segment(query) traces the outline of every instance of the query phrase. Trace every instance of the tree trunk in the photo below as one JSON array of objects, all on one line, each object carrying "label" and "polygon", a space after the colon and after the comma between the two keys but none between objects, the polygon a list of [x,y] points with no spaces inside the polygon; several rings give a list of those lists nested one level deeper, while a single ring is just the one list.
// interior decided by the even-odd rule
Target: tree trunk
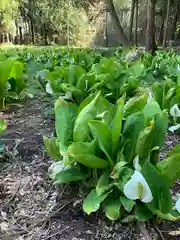
[{"label": "tree trunk", "polygon": [[44,22],[44,41],[45,45],[48,45],[48,37],[46,25]]},{"label": "tree trunk", "polygon": [[163,42],[163,46],[165,49],[166,45],[167,38],[168,32],[168,27],[170,12],[170,6],[171,0],[168,0],[167,10],[165,24],[165,28]]},{"label": "tree trunk", "polygon": [[23,38],[22,31],[22,27],[20,25],[19,29],[20,41],[20,45],[24,44],[23,43]]},{"label": "tree trunk", "polygon": [[129,32],[129,38],[130,44],[133,44],[133,35],[132,31],[133,27],[133,23],[135,10],[135,1],[137,0],[132,0],[131,11],[130,21]]},{"label": "tree trunk", "polygon": [[178,3],[174,6],[176,7],[175,16],[173,20],[172,27],[172,31],[171,40],[175,40],[175,36],[177,24],[178,19],[179,15],[180,7],[180,2],[176,2]]},{"label": "tree trunk", "polygon": [[135,28],[135,43],[137,47],[138,43],[138,12],[139,8],[138,10],[139,5],[139,1],[137,0],[136,1],[136,15]]},{"label": "tree trunk", "polygon": [[111,15],[112,19],[112,20],[117,31],[119,33],[120,39],[122,43],[125,47],[129,46],[129,41],[127,37],[119,20],[116,10],[114,5],[113,0],[105,0],[105,2],[107,5],[107,7]]},{"label": "tree trunk", "polygon": [[155,7],[156,3],[155,0],[148,0],[147,13],[147,20],[146,37],[146,51],[148,51],[152,53],[154,56],[156,47],[155,40]]},{"label": "tree trunk", "polygon": [[162,16],[162,21],[160,30],[158,36],[157,40],[160,45],[164,44],[163,43],[163,37],[164,23],[164,16]]},{"label": "tree trunk", "polygon": [[33,46],[35,43],[34,30],[34,26],[32,18],[31,17],[30,22],[31,32],[32,42]]}]

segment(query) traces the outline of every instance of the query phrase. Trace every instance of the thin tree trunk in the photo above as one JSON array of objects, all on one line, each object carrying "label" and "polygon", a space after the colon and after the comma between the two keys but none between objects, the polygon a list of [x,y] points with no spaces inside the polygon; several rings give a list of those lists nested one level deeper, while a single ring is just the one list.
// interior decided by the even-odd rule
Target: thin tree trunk
[{"label": "thin tree trunk", "polygon": [[137,0],[132,0],[131,11],[130,21],[129,32],[129,38],[130,44],[133,44],[133,35],[132,31],[133,27],[133,23],[135,10],[135,1]]},{"label": "thin tree trunk", "polygon": [[48,36],[47,31],[46,24],[44,24],[44,37],[45,45],[48,45]]},{"label": "thin tree trunk", "polygon": [[174,17],[172,25],[172,33],[171,40],[175,40],[175,36],[177,24],[178,19],[179,15],[180,7],[180,2],[177,2],[176,7],[175,17]]},{"label": "thin tree trunk", "polygon": [[164,23],[164,16],[162,16],[162,21],[160,30],[158,36],[157,40],[160,45],[164,44],[163,43],[163,37]]},{"label": "thin tree trunk", "polygon": [[116,10],[114,5],[113,0],[105,0],[106,3],[112,18],[112,20],[115,26],[117,31],[118,31],[120,38],[121,41],[123,45],[127,47],[128,45],[129,47],[129,41],[127,37],[119,20]]},{"label": "thin tree trunk", "polygon": [[156,47],[155,40],[155,4],[156,4],[155,0],[148,0],[147,15],[147,20],[146,37],[146,51],[148,51],[152,53],[154,56]]},{"label": "thin tree trunk", "polygon": [[22,27],[20,25],[19,29],[20,41],[20,45],[24,44],[23,43],[23,38],[22,31]]},{"label": "thin tree trunk", "polygon": [[35,43],[34,30],[34,26],[32,18],[31,17],[30,22],[31,32],[32,42],[33,46]]},{"label": "thin tree trunk", "polygon": [[167,38],[168,32],[168,27],[170,12],[170,6],[171,0],[168,0],[167,10],[165,24],[165,28],[163,42],[163,46],[165,49],[166,45]]},{"label": "thin tree trunk", "polygon": [[137,0],[136,1],[136,15],[135,28],[135,43],[137,47],[138,45],[138,12],[139,8],[138,10],[139,5],[139,1]]}]

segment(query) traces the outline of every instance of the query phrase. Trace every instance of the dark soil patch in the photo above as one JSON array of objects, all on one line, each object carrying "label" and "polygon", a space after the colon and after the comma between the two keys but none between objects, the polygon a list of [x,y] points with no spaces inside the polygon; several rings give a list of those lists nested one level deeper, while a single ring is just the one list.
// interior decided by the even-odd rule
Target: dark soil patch
[{"label": "dark soil patch", "polygon": [[[45,110],[48,103],[44,101],[34,100],[21,107],[12,109],[9,111],[1,112],[0,116],[7,120],[8,127],[6,132],[3,137],[5,144],[5,158],[1,159],[0,178],[0,239],[5,240],[93,240],[98,239],[123,240],[134,239],[132,240],[151,239],[180,239],[180,223],[171,223],[165,222],[158,226],[152,223],[142,224],[132,224],[124,225],[119,222],[113,223],[109,222],[96,214],[87,217],[81,210],[81,198],[78,194],[77,185],[71,186],[67,185],[58,187],[53,186],[48,176],[47,171],[52,161],[48,158],[44,152],[42,137],[44,135],[51,135],[54,128],[54,119],[51,117],[45,117]],[[180,138],[176,135],[168,135],[166,141],[165,148],[163,156],[167,150],[171,149],[173,145],[180,143]],[[180,192],[180,187],[178,182],[175,187],[175,190]]]}]

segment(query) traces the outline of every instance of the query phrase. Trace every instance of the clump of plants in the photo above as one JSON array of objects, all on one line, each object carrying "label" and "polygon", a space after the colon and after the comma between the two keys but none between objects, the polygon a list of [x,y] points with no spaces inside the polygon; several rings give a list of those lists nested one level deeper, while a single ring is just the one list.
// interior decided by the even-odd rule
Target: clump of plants
[{"label": "clump of plants", "polygon": [[115,104],[110,103],[99,91],[95,96],[88,97],[78,106],[74,103],[66,101],[60,97],[55,103],[55,119],[56,136],[52,138],[43,137],[46,149],[51,157],[57,161],[49,168],[49,173],[55,184],[60,184],[78,181],[87,188],[88,193],[83,202],[83,209],[88,215],[100,209],[103,210],[107,218],[114,221],[120,219],[127,221],[131,219],[142,221],[150,220],[155,215],[159,220],[163,219],[173,221],[180,219],[180,201],[178,197],[176,203],[173,202],[170,188],[180,176],[180,146],[178,146],[168,153],[164,160],[159,161],[159,153],[163,145],[166,132],[168,128],[169,117],[167,111],[161,109],[156,100],[149,100],[146,93],[127,99],[125,95],[118,99]]}]

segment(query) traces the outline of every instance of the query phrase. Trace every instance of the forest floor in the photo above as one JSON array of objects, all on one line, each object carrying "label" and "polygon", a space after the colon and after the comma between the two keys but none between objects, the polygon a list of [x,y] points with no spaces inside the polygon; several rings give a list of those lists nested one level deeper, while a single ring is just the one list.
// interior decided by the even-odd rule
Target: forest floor
[{"label": "forest floor", "polygon": [[[49,167],[52,162],[45,153],[42,138],[43,135],[51,135],[54,128],[54,118],[46,114],[49,102],[44,98],[36,98],[18,106],[12,106],[7,110],[0,113],[0,117],[6,119],[7,123],[7,130],[3,136],[3,140],[5,144],[5,156],[0,158],[0,239],[4,240],[103,240],[107,239],[114,240],[137,240],[156,240],[154,239],[176,240],[180,239],[180,222],[173,223],[165,222],[158,225],[153,221],[146,223],[134,223],[126,225],[119,222],[111,223],[101,216],[94,214],[87,216],[82,212],[81,205],[82,200],[78,191],[78,186],[74,185],[54,186],[48,176],[47,172]],[[176,135],[167,135],[165,146],[162,156],[175,145],[180,142],[180,136]],[[174,186],[173,191],[180,192],[180,182]]]}]

